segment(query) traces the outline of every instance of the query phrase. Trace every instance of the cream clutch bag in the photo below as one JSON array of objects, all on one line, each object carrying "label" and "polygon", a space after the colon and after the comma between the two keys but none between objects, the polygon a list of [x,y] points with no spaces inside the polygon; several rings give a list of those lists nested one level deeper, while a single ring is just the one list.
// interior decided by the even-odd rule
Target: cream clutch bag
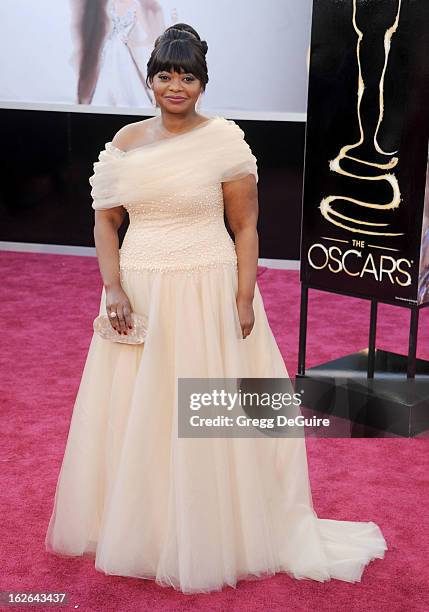
[{"label": "cream clutch bag", "polygon": [[147,317],[131,312],[132,329],[127,328],[127,334],[121,334],[113,328],[107,315],[100,315],[95,318],[93,322],[93,328],[96,333],[104,339],[127,344],[142,344],[145,340],[147,329]]}]

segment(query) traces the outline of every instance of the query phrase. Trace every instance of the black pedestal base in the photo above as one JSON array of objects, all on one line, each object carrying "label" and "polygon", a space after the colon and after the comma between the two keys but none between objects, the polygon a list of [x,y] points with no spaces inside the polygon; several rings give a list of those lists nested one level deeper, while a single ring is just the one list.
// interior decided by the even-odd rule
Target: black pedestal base
[{"label": "black pedestal base", "polygon": [[429,429],[429,362],[416,359],[416,378],[407,380],[407,356],[376,349],[375,354],[375,371],[373,379],[367,379],[368,348],[357,352],[306,370],[305,375],[296,374],[296,390],[302,391],[303,406],[313,411],[349,419],[352,422],[389,433],[407,437],[414,436]]}]

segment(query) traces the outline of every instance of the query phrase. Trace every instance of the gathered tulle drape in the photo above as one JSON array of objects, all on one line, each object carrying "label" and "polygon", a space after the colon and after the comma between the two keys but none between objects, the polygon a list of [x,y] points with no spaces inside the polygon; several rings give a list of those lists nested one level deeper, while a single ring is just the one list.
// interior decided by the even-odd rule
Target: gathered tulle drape
[{"label": "gathered tulle drape", "polygon": [[[137,197],[149,201],[174,194],[179,195],[178,190],[189,184],[193,186],[225,182],[240,179],[252,173],[258,180],[257,161],[244,138],[244,132],[235,122],[219,117],[214,117],[185,133],[167,137],[160,141],[143,145],[127,151],[122,151],[110,142],[106,143],[104,149],[100,152],[98,161],[94,163],[94,173],[90,180],[93,209],[105,209],[125,203],[135,202]],[[193,163],[182,163],[191,159]],[[199,182],[194,181],[197,175]]]}]

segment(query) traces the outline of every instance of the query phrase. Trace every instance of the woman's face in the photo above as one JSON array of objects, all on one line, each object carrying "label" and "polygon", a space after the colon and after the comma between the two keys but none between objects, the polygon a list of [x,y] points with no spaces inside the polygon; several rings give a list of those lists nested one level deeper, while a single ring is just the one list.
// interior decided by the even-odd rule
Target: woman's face
[{"label": "woman's face", "polygon": [[184,73],[172,72],[164,70],[159,72],[155,75],[151,85],[157,104],[162,111],[179,114],[185,113],[194,110],[196,104],[202,90],[201,82],[191,73]]}]

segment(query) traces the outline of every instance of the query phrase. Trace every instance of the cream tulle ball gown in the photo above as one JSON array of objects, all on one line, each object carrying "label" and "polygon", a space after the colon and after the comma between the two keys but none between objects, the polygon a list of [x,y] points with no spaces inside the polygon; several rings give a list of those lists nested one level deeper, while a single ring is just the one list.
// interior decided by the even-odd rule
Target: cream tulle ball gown
[{"label": "cream tulle ball gown", "polygon": [[[104,209],[122,204],[129,211],[130,223],[120,251],[120,279],[135,312],[148,315],[148,332],[144,346],[118,344],[93,335],[74,408],[66,448],[56,490],[54,507],[46,536],[46,547],[50,552],[67,555],[94,554],[96,569],[107,574],[153,579],[187,593],[219,590],[225,585],[235,586],[239,579],[273,575],[282,571],[297,579],[360,581],[365,565],[374,558],[383,558],[387,545],[380,529],[375,523],[318,519],[313,507],[308,474],[305,438],[177,438],[177,377],[288,377],[286,367],[269,325],[257,283],[254,298],[255,325],[247,339],[239,338],[239,321],[235,298],[237,287],[237,259],[234,244],[224,225],[222,182],[257,173],[256,161],[237,123],[215,116],[189,131],[125,152],[107,142],[96,163],[91,181],[94,209]],[[103,287],[99,313],[105,315],[105,293]]]}]

